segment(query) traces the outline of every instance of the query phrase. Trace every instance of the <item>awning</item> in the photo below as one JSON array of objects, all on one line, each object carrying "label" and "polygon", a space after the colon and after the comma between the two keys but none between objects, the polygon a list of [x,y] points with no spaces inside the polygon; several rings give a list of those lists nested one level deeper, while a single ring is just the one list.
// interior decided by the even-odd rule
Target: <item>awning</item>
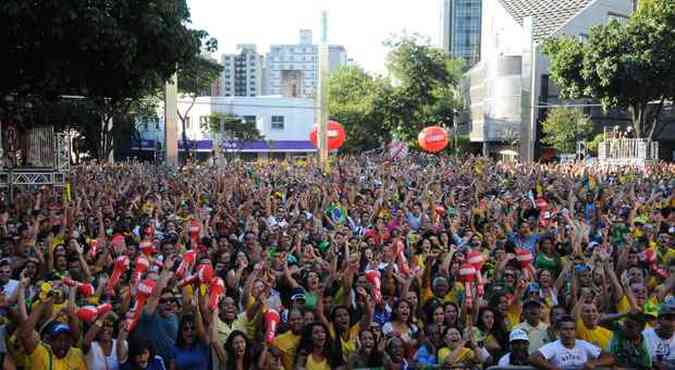
[{"label": "awning", "polygon": [[156,145],[155,140],[147,139],[139,139],[141,140],[136,140],[132,141],[132,145],[131,150],[140,151],[154,151],[157,149]]},{"label": "awning", "polygon": [[317,148],[308,140],[289,140],[267,141],[261,140],[259,141],[242,142],[240,141],[224,141],[222,147],[225,152],[316,152]]},{"label": "awning", "polygon": [[[316,152],[317,148],[308,140],[289,140],[267,141],[261,140],[244,142],[233,140],[222,142],[222,148],[224,152],[237,153],[294,152],[297,153]],[[187,147],[190,151],[205,152],[209,152],[213,150],[213,142],[210,140],[187,140],[188,145]],[[187,150],[182,141],[178,141],[178,147],[181,152]]]}]

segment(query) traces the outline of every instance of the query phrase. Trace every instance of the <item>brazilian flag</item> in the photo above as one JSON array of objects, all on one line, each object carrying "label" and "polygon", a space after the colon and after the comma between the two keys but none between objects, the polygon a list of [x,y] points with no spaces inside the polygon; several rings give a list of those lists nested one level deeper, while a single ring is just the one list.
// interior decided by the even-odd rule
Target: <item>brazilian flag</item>
[{"label": "brazilian flag", "polygon": [[327,216],[336,224],[344,224],[346,220],[346,210],[338,203],[332,203],[326,211]]}]

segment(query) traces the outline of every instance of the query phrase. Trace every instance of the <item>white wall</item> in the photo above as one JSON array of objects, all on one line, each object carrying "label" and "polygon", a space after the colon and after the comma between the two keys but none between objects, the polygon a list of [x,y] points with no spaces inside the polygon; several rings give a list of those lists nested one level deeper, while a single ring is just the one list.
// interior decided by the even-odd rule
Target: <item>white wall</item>
[{"label": "white wall", "polygon": [[499,69],[510,57],[519,57],[522,53],[525,40],[525,33],[523,29],[500,4],[497,0],[484,0],[482,7],[481,61],[476,67],[472,68],[473,73],[470,92],[471,96],[472,124],[470,139],[477,142],[502,140],[519,125],[521,118],[520,74],[515,71],[511,73],[505,73]]},{"label": "white wall", "polygon": [[[210,138],[209,134],[199,128],[200,117],[206,117],[213,113],[227,113],[239,116],[256,116],[257,127],[266,140],[309,140],[309,133],[314,125],[315,118],[314,101],[309,99],[287,98],[263,96],[259,97],[199,97],[189,113],[191,126],[187,131],[190,140],[202,140]],[[272,116],[284,116],[284,129],[272,129]],[[179,98],[179,111],[184,112],[189,104],[189,100],[185,98]],[[179,124],[178,133],[179,141],[182,135],[182,129]]]}]

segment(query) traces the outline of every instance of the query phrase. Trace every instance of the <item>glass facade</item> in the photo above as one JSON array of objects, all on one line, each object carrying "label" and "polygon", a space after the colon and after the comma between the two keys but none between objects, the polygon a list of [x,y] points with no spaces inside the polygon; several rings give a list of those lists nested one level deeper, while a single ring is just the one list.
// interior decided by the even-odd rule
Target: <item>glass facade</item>
[{"label": "glass facade", "polygon": [[481,31],[481,16],[482,0],[450,0],[449,18],[449,50],[451,55],[456,58],[461,58],[465,60],[466,67],[469,68],[476,64],[480,59]]}]

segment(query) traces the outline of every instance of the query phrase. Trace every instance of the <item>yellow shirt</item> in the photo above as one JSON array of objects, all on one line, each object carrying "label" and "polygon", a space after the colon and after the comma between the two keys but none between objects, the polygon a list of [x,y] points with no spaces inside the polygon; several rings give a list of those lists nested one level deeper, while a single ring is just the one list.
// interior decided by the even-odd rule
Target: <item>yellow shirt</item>
[{"label": "yellow shirt", "polygon": [[223,321],[218,317],[215,318],[215,331],[216,339],[219,344],[224,344],[232,331],[237,330],[241,331],[248,335],[247,331],[248,325],[248,321],[246,317],[246,313],[242,311],[232,323],[228,324]]},{"label": "yellow shirt", "polygon": [[49,346],[41,342],[28,357],[27,366],[28,364],[27,370],[87,370],[84,357],[80,349],[72,347],[63,359],[59,359],[51,353]]},{"label": "yellow shirt", "polygon": [[[342,351],[344,362],[348,361],[349,357],[352,353],[356,352],[357,348],[357,343],[356,343],[360,330],[360,325],[357,323],[352,326],[346,333],[346,339],[344,335],[341,337],[339,339]],[[334,324],[329,327],[330,334],[333,339],[335,339],[336,335]]]},{"label": "yellow shirt", "polygon": [[274,339],[273,346],[279,349],[282,353],[282,361],[283,365],[286,370],[292,370],[294,363],[301,336],[295,334],[290,330],[285,333],[278,336]]},{"label": "yellow shirt", "polygon": [[603,327],[597,326],[593,330],[587,328],[583,322],[583,320],[579,318],[576,322],[576,328],[577,338],[584,340],[593,344],[600,347],[601,349],[606,350],[613,336],[613,332]]},{"label": "yellow shirt", "polygon": [[[618,313],[628,313],[631,309],[629,300],[627,296],[624,294],[617,304],[616,309]],[[651,297],[643,304],[642,311],[644,312],[648,312],[648,308],[652,307],[656,307],[658,305],[658,301],[655,297]]]},{"label": "yellow shirt", "polygon": [[305,368],[307,370],[331,370],[327,360],[325,357],[321,362],[315,360],[312,354],[310,354],[307,358],[307,360]]},{"label": "yellow shirt", "polygon": [[438,360],[440,365],[444,365],[455,366],[469,361],[473,361],[474,356],[474,352],[470,349],[463,347],[460,352],[456,359],[452,362],[447,364],[445,362],[448,357],[452,352],[449,348],[443,346],[438,352]]},{"label": "yellow shirt", "polygon": [[511,331],[514,327],[520,323],[520,319],[522,311],[522,304],[511,304],[507,310],[505,319],[506,321],[505,323],[508,331]]},{"label": "yellow shirt", "polygon": [[[452,302],[458,304],[460,301],[460,297],[464,292],[464,285],[456,281],[449,291],[442,300],[442,303]],[[433,297],[432,288],[428,287],[422,290],[421,297],[422,305],[427,304],[425,303]]]}]

